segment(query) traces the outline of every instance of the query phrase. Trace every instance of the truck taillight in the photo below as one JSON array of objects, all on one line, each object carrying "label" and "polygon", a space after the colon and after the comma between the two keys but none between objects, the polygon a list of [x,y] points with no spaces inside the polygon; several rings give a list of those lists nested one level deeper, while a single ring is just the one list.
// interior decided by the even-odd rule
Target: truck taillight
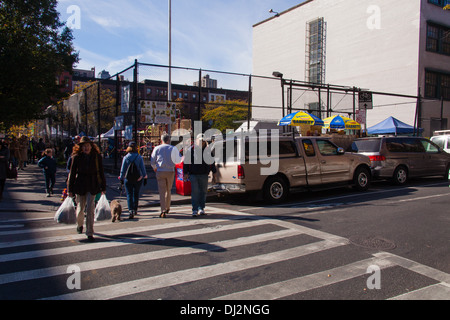
[{"label": "truck taillight", "polygon": [[379,156],[369,156],[370,161],[374,162],[375,161],[384,161],[386,160],[385,156],[377,155]]},{"label": "truck taillight", "polygon": [[238,165],[238,179],[244,179],[245,177],[244,169],[242,165]]}]

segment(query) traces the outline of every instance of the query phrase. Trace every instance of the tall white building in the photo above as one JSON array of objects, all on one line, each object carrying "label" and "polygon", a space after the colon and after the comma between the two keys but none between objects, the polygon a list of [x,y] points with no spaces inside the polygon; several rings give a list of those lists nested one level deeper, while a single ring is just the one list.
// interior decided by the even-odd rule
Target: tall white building
[{"label": "tall white building", "polygon": [[[419,124],[428,136],[435,130],[450,128],[450,39],[450,10],[443,10],[448,0],[306,0],[298,5],[253,26],[253,74],[271,77],[274,71],[282,73],[284,78],[319,83],[362,88],[374,91],[416,96],[420,93],[424,98],[419,108]],[[374,95],[374,109],[368,110],[366,122],[369,127],[391,116],[412,125],[416,118],[417,100],[380,95]],[[254,78],[253,83],[253,119],[278,119],[282,117],[281,104],[282,98],[280,85],[266,79]],[[291,98],[285,93],[285,99],[291,99],[293,108],[321,110],[323,117],[327,102],[334,112],[353,112],[353,95],[335,95],[331,98],[325,98],[324,93],[294,91]]]}]

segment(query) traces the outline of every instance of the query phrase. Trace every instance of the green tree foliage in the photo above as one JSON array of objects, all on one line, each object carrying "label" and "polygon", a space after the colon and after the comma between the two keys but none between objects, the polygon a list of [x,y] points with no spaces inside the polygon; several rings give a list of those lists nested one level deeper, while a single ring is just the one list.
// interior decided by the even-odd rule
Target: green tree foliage
[{"label": "green tree foliage", "polygon": [[202,121],[207,122],[212,122],[212,127],[219,130],[223,132],[228,129],[236,129],[240,126],[242,122],[248,119],[248,103],[243,101],[237,100],[231,100],[229,101],[221,101],[214,103],[210,103],[205,105],[205,109],[203,111]]},{"label": "green tree foliage", "polygon": [[64,71],[71,72],[74,63],[78,62],[78,53],[74,52],[72,41],[73,37],[71,30],[64,25],[59,19],[59,14],[56,9],[57,0],[0,0],[0,121],[7,128],[13,125],[20,125],[41,117],[46,107],[63,96],[56,81],[56,77]]}]

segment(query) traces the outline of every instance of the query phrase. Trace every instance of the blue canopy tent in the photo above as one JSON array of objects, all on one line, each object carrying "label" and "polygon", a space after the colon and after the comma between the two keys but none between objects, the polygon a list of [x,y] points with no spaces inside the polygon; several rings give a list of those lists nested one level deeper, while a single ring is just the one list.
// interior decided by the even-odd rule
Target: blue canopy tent
[{"label": "blue canopy tent", "polygon": [[390,117],[385,120],[379,123],[378,124],[367,129],[367,133],[372,135],[379,134],[392,134],[396,135],[401,134],[411,134],[420,132],[424,132],[422,128],[416,129],[412,126],[404,123],[393,117]]}]

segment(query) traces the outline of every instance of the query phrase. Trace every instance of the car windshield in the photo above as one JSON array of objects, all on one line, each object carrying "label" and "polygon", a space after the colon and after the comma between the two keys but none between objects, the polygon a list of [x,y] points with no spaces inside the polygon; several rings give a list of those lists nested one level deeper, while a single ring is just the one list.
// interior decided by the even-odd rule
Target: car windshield
[{"label": "car windshield", "polygon": [[439,146],[440,148],[444,149],[446,144],[447,137],[441,136],[437,137],[434,137],[430,140]]},{"label": "car windshield", "polygon": [[379,152],[380,150],[380,145],[381,139],[374,139],[370,140],[356,140],[352,143],[351,148],[351,152],[355,152],[359,153],[364,152]]}]

